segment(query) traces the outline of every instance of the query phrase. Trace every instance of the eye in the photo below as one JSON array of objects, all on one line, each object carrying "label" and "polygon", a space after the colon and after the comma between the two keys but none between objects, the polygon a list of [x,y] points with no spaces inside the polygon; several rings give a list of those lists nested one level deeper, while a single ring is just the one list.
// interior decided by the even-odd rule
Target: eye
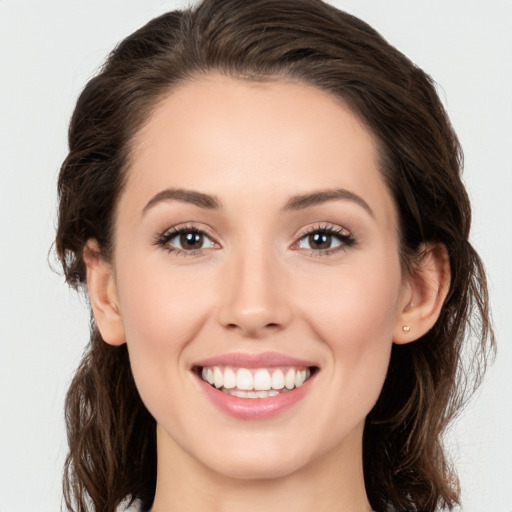
[{"label": "eye", "polygon": [[204,249],[217,248],[218,244],[211,239],[204,231],[194,227],[184,227],[182,228],[173,228],[158,236],[156,244],[165,248],[170,252],[174,252],[178,254],[196,254]]},{"label": "eye", "polygon": [[318,253],[322,253],[329,254],[334,251],[354,245],[355,241],[351,234],[344,228],[332,226],[318,226],[303,234],[295,245],[294,248],[314,251]]},{"label": "eye", "polygon": [[184,231],[171,237],[168,242],[171,245],[177,248],[184,250],[194,250],[203,249],[207,247],[211,247],[215,244],[205,234],[197,231]]}]

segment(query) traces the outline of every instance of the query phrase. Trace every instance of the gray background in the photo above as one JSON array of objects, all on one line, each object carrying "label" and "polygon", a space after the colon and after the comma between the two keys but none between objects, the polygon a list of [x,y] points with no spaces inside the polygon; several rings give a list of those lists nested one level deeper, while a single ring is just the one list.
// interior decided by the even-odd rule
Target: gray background
[{"label": "gray background", "polygon": [[[66,153],[66,127],[78,93],[116,42],[154,16],[185,3],[159,0],[0,0],[0,412],[0,512],[58,511],[61,503],[60,479],[66,444],[62,413],[64,394],[88,337],[88,315],[85,303],[66,287],[61,276],[50,271],[47,256],[54,236],[56,199],[55,186],[58,169]],[[509,497],[512,480],[512,315],[511,304],[512,206],[512,1],[508,0],[385,0],[346,0],[330,2],[363,18],[436,79],[443,99],[463,145],[466,157],[465,178],[474,207],[472,239],[488,268],[499,349],[498,357],[477,397],[449,433],[448,444],[461,476],[464,512],[511,512],[512,504]]]}]

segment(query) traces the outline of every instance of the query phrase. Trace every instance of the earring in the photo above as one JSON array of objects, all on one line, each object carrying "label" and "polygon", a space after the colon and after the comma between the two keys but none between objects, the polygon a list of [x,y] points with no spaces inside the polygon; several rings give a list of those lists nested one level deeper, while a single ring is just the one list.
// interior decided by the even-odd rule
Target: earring
[{"label": "earring", "polygon": [[402,329],[404,333],[409,333],[411,328],[410,327],[409,325],[404,325],[403,324]]}]

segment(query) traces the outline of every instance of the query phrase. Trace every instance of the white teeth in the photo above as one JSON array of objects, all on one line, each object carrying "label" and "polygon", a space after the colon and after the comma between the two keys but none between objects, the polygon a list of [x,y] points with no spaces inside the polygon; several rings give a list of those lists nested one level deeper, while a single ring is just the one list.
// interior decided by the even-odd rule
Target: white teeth
[{"label": "white teeth", "polygon": [[296,372],[295,379],[295,387],[299,387],[305,382],[306,378],[306,370],[304,370]]},{"label": "white teeth", "polygon": [[255,390],[270,390],[272,386],[272,380],[269,373],[266,369],[260,369],[255,372],[254,378],[254,383],[253,385]]},{"label": "white teeth", "polygon": [[286,388],[290,390],[294,388],[295,386],[295,375],[296,373],[294,369],[289,369],[286,374],[285,379],[285,384]]},{"label": "white teeth", "polygon": [[271,396],[275,396],[281,392],[285,392],[301,386],[310,377],[311,373],[310,368],[302,369],[288,368],[285,374],[282,369],[278,368],[274,369],[275,370],[263,368],[252,370],[245,368],[240,368],[235,372],[233,368],[227,367],[214,366],[212,367],[203,367],[201,371],[201,378],[216,388],[234,396],[239,396],[245,398],[265,398]]},{"label": "white teeth", "polygon": [[231,389],[237,387],[237,379],[236,375],[232,369],[229,368],[225,370],[224,375],[224,380],[223,384],[224,388],[229,389]]},{"label": "white teeth", "polygon": [[253,384],[253,378],[252,374],[249,369],[240,368],[237,372],[237,388],[241,390],[250,390],[254,389]]},{"label": "white teeth", "polygon": [[283,389],[285,385],[285,378],[283,373],[281,369],[278,369],[273,372],[272,377],[272,386],[271,384],[272,389],[277,390]]},{"label": "white teeth", "polygon": [[221,388],[223,385],[223,374],[219,367],[214,367],[213,374],[214,380],[214,384],[216,388]]},{"label": "white teeth", "polygon": [[263,391],[257,391],[257,396],[260,398],[265,398],[269,396],[276,396],[279,394],[278,392],[274,390],[270,390],[266,391],[262,390]]},{"label": "white teeth", "polygon": [[234,396],[241,398],[264,398],[276,396],[280,393],[275,390],[263,391],[265,390],[259,391],[246,391],[231,389],[233,390],[224,390],[225,393]]}]

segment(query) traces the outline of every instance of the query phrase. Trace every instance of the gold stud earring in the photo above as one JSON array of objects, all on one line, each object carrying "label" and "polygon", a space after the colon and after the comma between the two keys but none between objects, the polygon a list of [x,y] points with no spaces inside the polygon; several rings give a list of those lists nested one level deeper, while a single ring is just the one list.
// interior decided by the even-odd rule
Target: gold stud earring
[{"label": "gold stud earring", "polygon": [[409,333],[410,331],[410,326],[408,325],[404,325],[403,324],[402,329],[404,333]]}]

